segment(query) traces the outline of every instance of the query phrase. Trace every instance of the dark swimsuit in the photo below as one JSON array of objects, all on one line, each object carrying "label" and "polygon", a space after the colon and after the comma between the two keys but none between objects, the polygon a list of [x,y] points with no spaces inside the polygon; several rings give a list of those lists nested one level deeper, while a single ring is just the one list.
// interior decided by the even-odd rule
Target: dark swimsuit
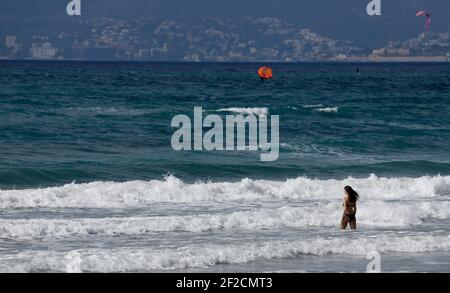
[{"label": "dark swimsuit", "polygon": [[[352,222],[356,220],[356,215],[355,213],[353,214],[348,214],[344,215],[349,219],[349,222]],[[344,206],[355,206],[354,202],[353,204],[347,204]]]},{"label": "dark swimsuit", "polygon": [[349,220],[349,222],[352,222],[356,220],[356,215],[354,214],[349,215],[351,214],[347,214],[346,216]]}]

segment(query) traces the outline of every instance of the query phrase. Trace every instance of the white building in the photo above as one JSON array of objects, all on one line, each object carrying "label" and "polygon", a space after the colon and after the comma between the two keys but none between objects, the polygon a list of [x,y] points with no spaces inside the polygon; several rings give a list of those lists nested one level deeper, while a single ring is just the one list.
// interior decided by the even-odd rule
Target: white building
[{"label": "white building", "polygon": [[50,43],[46,42],[45,44],[39,45],[34,43],[32,44],[31,53],[32,58],[39,59],[51,59],[55,58],[58,51],[58,49],[53,47],[52,47]]},{"label": "white building", "polygon": [[17,48],[17,37],[15,36],[6,36],[5,44],[7,48]]}]

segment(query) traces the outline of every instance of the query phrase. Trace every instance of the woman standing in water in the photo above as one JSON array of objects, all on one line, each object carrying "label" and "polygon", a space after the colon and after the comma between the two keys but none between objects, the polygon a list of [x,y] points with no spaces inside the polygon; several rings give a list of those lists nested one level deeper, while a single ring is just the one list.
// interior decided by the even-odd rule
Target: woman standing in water
[{"label": "woman standing in water", "polygon": [[357,206],[357,202],[359,198],[359,196],[357,192],[351,187],[347,186],[343,189],[345,189],[344,201],[343,205],[344,207],[343,216],[341,222],[341,229],[344,230],[346,229],[349,224],[351,228],[351,229],[355,231],[357,224],[356,218]]}]

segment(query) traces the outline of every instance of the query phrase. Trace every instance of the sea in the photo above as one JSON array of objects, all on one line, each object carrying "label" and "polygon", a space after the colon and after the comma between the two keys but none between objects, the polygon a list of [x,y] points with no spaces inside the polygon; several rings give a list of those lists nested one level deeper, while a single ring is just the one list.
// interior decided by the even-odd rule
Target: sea
[{"label": "sea", "polygon": [[[365,272],[370,270],[385,272],[450,272],[450,63],[175,63],[0,61],[0,272]],[[170,141],[176,129],[170,125],[176,115],[193,117],[194,107],[202,107],[204,115],[230,115],[279,116],[280,152],[277,161],[263,162],[258,151],[174,151]],[[357,231],[339,230],[345,185],[351,185],[359,194]],[[262,65],[272,66],[273,80],[261,81],[256,73]]]}]

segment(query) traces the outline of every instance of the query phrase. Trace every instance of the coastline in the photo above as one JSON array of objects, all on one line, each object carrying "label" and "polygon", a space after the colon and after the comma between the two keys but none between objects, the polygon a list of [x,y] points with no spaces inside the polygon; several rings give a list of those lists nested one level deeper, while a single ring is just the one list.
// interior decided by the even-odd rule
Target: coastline
[{"label": "coastline", "polygon": [[272,60],[249,61],[247,62],[230,60],[224,61],[183,61],[175,60],[153,61],[146,61],[107,59],[103,60],[87,59],[34,59],[30,58],[22,59],[15,59],[0,57],[0,61],[15,62],[62,62],[60,63],[69,62],[104,63],[134,63],[138,64],[155,63],[169,63],[192,64],[264,64],[288,64],[311,63],[446,63],[450,62],[450,56],[428,56],[406,57],[393,57],[371,56],[358,57],[354,57],[336,58],[332,58],[324,60],[298,60],[294,61]]},{"label": "coastline", "polygon": [[372,56],[367,57],[349,57],[343,60],[337,58],[336,61],[350,62],[373,63],[441,63],[450,62],[450,56],[428,56],[406,57],[392,57]]}]

